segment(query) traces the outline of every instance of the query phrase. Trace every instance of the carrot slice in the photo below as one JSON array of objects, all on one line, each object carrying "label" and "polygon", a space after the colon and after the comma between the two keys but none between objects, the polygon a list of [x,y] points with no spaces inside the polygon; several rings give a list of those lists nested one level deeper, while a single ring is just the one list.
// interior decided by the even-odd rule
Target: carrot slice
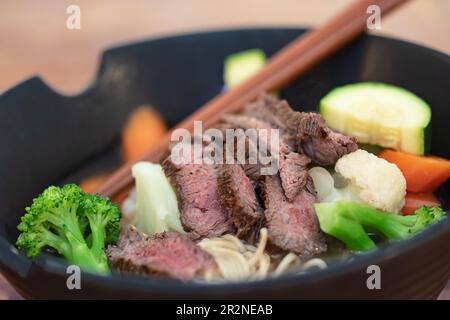
[{"label": "carrot slice", "polygon": [[402,210],[402,214],[404,215],[408,215],[414,213],[414,211],[423,206],[432,207],[441,205],[433,193],[429,192],[430,193],[418,193],[408,192],[405,198],[405,204]]},{"label": "carrot slice", "polygon": [[388,161],[397,165],[405,177],[408,191],[417,192],[433,192],[448,179],[450,178],[450,162],[449,160],[432,156],[417,156],[393,150],[383,150],[378,156]]},{"label": "carrot slice", "polygon": [[94,193],[100,186],[108,177],[108,175],[106,174],[101,174],[103,175],[98,175],[87,178],[83,181],[80,184],[80,186],[84,192],[89,193]]},{"label": "carrot slice", "polygon": [[167,131],[166,125],[160,115],[148,106],[142,106],[135,110],[130,117],[124,129],[122,136],[122,144],[124,161],[128,162],[136,160],[148,149],[153,145],[158,143]]}]

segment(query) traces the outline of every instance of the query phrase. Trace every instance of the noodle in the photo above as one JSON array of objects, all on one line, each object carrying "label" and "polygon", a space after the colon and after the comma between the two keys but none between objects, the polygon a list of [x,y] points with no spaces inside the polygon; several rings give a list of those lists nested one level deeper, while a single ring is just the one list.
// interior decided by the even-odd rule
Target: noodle
[{"label": "noodle", "polygon": [[[301,267],[302,272],[315,267],[321,269],[328,267],[322,259],[315,258],[308,261],[302,265],[302,262],[298,256],[292,252],[287,254],[276,266],[273,266],[271,256],[265,251],[268,239],[268,233],[266,228],[260,229],[260,239],[257,247],[245,243],[236,237],[230,234],[210,239],[204,239],[198,244],[202,249],[213,256],[219,268],[220,274],[209,274],[205,275],[205,281],[218,281],[223,280],[234,281],[250,279],[263,279],[269,276],[278,276],[284,273],[294,265]],[[275,269],[271,273],[271,267]]]},{"label": "noodle", "polygon": [[267,229],[263,227],[260,231],[260,241],[257,248],[255,253],[254,254],[250,259],[248,262],[252,266],[257,264],[261,261],[267,242],[268,235],[267,233]]},{"label": "noodle", "polygon": [[289,266],[295,262],[296,264],[300,264],[301,262],[299,257],[293,253],[290,253],[286,255],[278,265],[274,272],[273,271],[273,275],[277,276],[283,273],[287,270]]},{"label": "noodle", "polygon": [[266,255],[264,255],[260,262],[259,268],[255,275],[256,278],[260,278],[262,279],[266,277],[269,271],[270,267],[270,256]]},{"label": "noodle", "polygon": [[228,249],[217,247],[214,252],[214,256],[217,261],[221,261],[219,268],[222,274],[225,279],[236,280],[246,279],[250,273],[250,268],[245,259],[239,252]]},{"label": "noodle", "polygon": [[223,239],[229,240],[234,243],[239,250],[240,252],[244,252],[246,249],[245,245],[236,237],[230,234],[227,234],[222,237]]},{"label": "noodle", "polygon": [[260,240],[257,248],[243,243],[236,237],[230,234],[215,238],[202,240],[199,245],[202,249],[213,256],[219,268],[222,278],[226,280],[238,280],[256,278],[263,278],[267,276],[270,268],[270,256],[264,252],[267,241],[267,229],[262,228],[260,232]]},{"label": "noodle", "polygon": [[303,271],[314,268],[318,268],[322,270],[327,268],[327,265],[325,261],[321,259],[317,258],[315,258],[306,262],[302,267],[302,271]]}]

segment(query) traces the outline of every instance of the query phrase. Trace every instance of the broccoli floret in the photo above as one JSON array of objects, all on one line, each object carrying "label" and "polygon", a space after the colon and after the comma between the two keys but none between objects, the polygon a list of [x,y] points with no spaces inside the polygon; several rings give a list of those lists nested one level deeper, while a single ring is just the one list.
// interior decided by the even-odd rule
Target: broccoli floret
[{"label": "broccoli floret", "polygon": [[445,211],[438,207],[428,208],[424,206],[417,210],[413,215],[403,216],[397,214],[381,212],[369,206],[363,204],[346,201],[339,201],[328,203],[319,203],[315,204],[316,211],[322,231],[344,242],[351,251],[367,251],[375,249],[376,245],[366,232],[368,231],[377,233],[389,240],[402,240],[407,239],[420,232],[430,225],[446,217]]},{"label": "broccoli floret", "polygon": [[18,228],[21,233],[18,238],[16,244],[19,248],[25,250],[28,257],[35,258],[44,248],[53,248],[69,262],[78,266],[84,270],[101,274],[109,274],[108,262],[104,249],[106,245],[116,243],[120,230],[119,222],[121,217],[120,209],[108,200],[97,195],[91,195],[84,192],[76,184],[69,184],[62,187],[50,186],[39,196],[33,200],[32,206],[26,208],[26,213],[22,218]]}]

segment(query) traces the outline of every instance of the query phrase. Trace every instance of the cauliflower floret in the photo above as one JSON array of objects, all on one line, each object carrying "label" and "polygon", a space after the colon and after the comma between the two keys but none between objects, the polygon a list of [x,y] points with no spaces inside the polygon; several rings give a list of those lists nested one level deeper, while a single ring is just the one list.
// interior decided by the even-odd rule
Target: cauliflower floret
[{"label": "cauliflower floret", "polygon": [[351,186],[358,195],[362,201],[373,207],[383,211],[396,213],[400,211],[404,205],[406,190],[406,181],[402,173],[397,166],[386,161],[364,150],[358,150],[340,158],[335,165],[335,170],[345,178],[349,180]]},{"label": "cauliflower floret", "polygon": [[121,208],[122,216],[121,222],[123,225],[127,225],[131,223],[133,220],[136,214],[137,207],[136,192],[136,188],[134,187],[129,193],[127,198],[123,201]]},{"label": "cauliflower floret", "polygon": [[132,174],[135,179],[136,185],[136,194],[129,195],[136,198],[136,207],[126,203],[128,212],[135,215],[130,222],[141,232],[152,235],[166,231],[175,231],[180,233],[184,233],[180,220],[180,215],[175,193],[171,186],[169,181],[164,172],[161,165],[148,162],[138,162],[132,166]]}]

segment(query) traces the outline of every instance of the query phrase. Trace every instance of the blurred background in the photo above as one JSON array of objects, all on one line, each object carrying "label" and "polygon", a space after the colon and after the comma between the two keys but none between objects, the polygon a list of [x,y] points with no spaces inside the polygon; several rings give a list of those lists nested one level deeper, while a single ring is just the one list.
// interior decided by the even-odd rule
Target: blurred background
[{"label": "blurred background", "polygon": [[[193,31],[226,28],[258,26],[316,26],[349,4],[354,0],[176,0],[169,1],[155,0],[38,0],[1,0],[0,8],[0,92],[35,74],[41,74],[51,86],[65,93],[75,93],[86,87],[96,74],[99,55],[105,48],[143,39]],[[450,20],[448,15],[450,11],[450,0],[413,0],[385,19],[382,16],[382,29],[374,33],[405,39],[426,45],[448,53],[450,49]],[[81,7],[81,30],[70,30],[66,28],[66,8],[73,3]]]},{"label": "blurred background", "polygon": [[[176,0],[169,1],[155,0],[22,0],[0,0],[0,92],[4,91],[16,84],[33,75],[40,75],[54,89],[67,94],[74,94],[86,88],[95,76],[100,55],[105,48],[149,38],[187,32],[226,28],[265,26],[317,26],[355,0]],[[404,39],[430,47],[450,54],[450,0],[413,0],[381,21],[382,29],[371,33]],[[67,7],[75,4],[81,8],[81,30],[66,29]],[[0,275],[0,300],[19,297]],[[450,288],[441,294],[441,299],[450,299]]]}]

